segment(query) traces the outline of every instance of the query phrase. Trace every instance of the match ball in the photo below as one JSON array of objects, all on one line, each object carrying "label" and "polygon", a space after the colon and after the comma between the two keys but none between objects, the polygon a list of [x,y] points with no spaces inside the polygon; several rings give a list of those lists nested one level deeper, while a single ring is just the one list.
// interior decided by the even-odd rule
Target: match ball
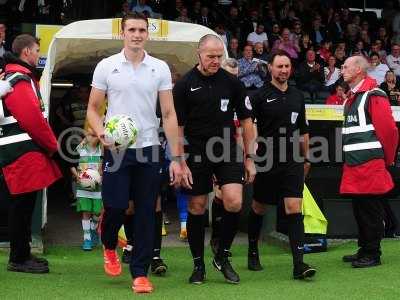
[{"label": "match ball", "polygon": [[88,168],[79,174],[79,183],[82,188],[86,190],[93,191],[100,185],[101,185],[101,176],[97,170]]},{"label": "match ball", "polygon": [[115,115],[108,120],[105,125],[105,138],[106,142],[112,143],[115,147],[120,149],[123,148],[127,148],[136,142],[138,131],[136,122],[130,117],[125,115]]}]

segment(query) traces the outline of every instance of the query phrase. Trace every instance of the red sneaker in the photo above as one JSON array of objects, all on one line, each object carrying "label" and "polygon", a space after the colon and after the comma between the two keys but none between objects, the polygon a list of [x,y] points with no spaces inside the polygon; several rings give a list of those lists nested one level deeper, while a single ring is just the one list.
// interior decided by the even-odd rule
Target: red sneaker
[{"label": "red sneaker", "polygon": [[147,277],[143,276],[142,277],[138,277],[133,280],[132,288],[135,293],[149,293],[153,292],[153,286],[152,284]]},{"label": "red sneaker", "polygon": [[121,264],[117,253],[116,250],[110,250],[104,249],[104,269],[107,275],[112,276],[118,276],[121,274],[122,270]]}]

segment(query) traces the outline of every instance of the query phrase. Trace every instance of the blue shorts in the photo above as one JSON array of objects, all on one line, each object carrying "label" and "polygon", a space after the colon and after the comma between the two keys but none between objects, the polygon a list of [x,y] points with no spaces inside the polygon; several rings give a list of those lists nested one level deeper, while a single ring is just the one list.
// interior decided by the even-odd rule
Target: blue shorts
[{"label": "blue shorts", "polygon": [[118,153],[107,150],[104,151],[103,172],[103,176],[102,191],[103,203],[105,207],[124,209],[128,208],[128,201],[138,199],[141,201],[155,202],[160,186],[162,169],[161,169],[159,145],[136,149],[128,149],[123,153]]}]

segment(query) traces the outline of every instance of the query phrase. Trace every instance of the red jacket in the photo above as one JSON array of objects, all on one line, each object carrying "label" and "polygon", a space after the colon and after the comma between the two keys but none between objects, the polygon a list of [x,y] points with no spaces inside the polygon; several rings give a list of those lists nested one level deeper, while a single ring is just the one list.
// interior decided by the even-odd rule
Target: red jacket
[{"label": "red jacket", "polygon": [[[11,194],[20,194],[40,190],[47,187],[60,178],[61,178],[61,173],[55,161],[49,157],[57,151],[57,141],[55,136],[49,125],[43,116],[40,108],[40,104],[34,92],[30,83],[25,81],[19,81],[14,87],[14,91],[5,96],[4,103],[8,110],[17,121],[21,129],[25,130],[29,135],[45,152],[29,152],[23,155],[12,163],[2,168],[2,170],[6,183]],[[6,73],[13,72],[19,72],[30,76],[35,82],[38,85],[30,70],[18,64],[8,64],[5,69]]]},{"label": "red jacket", "polygon": [[[369,111],[375,130],[378,139],[382,145],[384,153],[384,159],[373,159],[360,165],[352,166],[344,164],[341,184],[340,189],[340,194],[372,194],[376,195],[388,193],[394,186],[391,176],[386,167],[393,164],[396,154],[399,136],[398,131],[392,113],[389,101],[379,96],[372,96],[369,101]],[[376,87],[376,81],[370,77],[366,77],[362,85],[358,91],[363,92]],[[355,97],[353,95],[346,103],[347,106],[354,101]]]},{"label": "red jacket", "polygon": [[342,105],[344,101],[343,98],[337,96],[337,94],[333,94],[331,95],[326,99],[326,103],[324,104],[329,105]]}]

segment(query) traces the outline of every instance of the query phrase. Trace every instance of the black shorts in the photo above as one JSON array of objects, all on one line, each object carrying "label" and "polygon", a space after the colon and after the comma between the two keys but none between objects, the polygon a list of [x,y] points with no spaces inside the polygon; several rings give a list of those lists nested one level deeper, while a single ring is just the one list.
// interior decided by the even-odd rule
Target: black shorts
[{"label": "black shorts", "polygon": [[303,163],[289,162],[280,164],[269,171],[257,173],[255,177],[253,199],[259,203],[268,204],[277,204],[281,199],[290,197],[293,198],[303,198],[304,176],[304,167]]},{"label": "black shorts", "polygon": [[215,162],[203,152],[197,151],[188,152],[187,164],[192,174],[193,182],[192,189],[185,189],[184,193],[194,196],[209,194],[213,189],[213,176],[214,174],[220,187],[226,184],[234,183],[243,184],[244,182],[244,165],[242,155],[237,153],[239,150],[236,145],[231,147],[229,153],[227,153],[223,161]]}]

